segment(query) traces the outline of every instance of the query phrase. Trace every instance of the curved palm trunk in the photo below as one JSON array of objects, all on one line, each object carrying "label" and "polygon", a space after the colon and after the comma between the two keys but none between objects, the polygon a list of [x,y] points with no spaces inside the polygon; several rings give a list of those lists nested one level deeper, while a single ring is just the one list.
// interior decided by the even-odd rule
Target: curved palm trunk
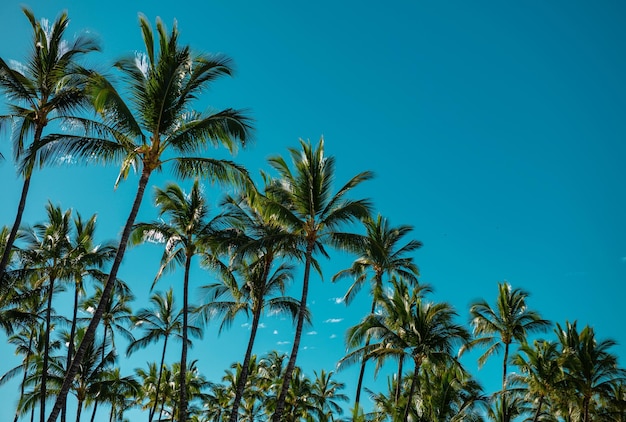
[{"label": "curved palm trunk", "polygon": [[94,405],[92,413],[90,420],[90,422],[94,422],[95,420],[96,413],[98,406],[98,401],[97,399],[94,403]]},{"label": "curved palm trunk", "polygon": [[[34,163],[30,162],[28,168],[25,172],[25,176],[15,220],[7,241],[0,263],[0,284],[4,278],[5,271],[9,261],[9,257],[20,226],[24,211],[29,190]],[[33,140],[33,144],[39,144],[44,127],[43,125],[37,123],[35,130]]]},{"label": "curved palm trunk", "polygon": [[149,422],[152,422],[155,413],[158,405],[158,401],[159,397],[162,374],[167,344],[168,340],[168,336],[165,336],[161,359],[156,387],[155,396],[155,400],[152,408],[149,413]]},{"label": "curved palm trunk", "polygon": [[183,315],[182,344],[180,378],[180,394],[179,419],[182,422],[187,422],[187,402],[186,367],[188,344],[188,299],[189,277],[192,255],[191,253],[187,253],[185,265],[183,301]]},{"label": "curved palm trunk", "polygon": [[44,345],[44,351],[40,391],[41,396],[40,399],[40,419],[41,421],[45,420],[45,405],[47,397],[47,375],[49,363],[50,329],[51,331],[51,320],[52,300],[54,288],[55,277],[51,275],[49,282],[49,289],[46,314],[46,325]]},{"label": "curved palm trunk", "polygon": [[[354,411],[356,416],[359,409],[360,398],[364,376],[365,367],[367,361],[362,357],[360,368],[355,397]],[[370,314],[372,314],[375,312],[376,300],[375,297],[372,301],[371,311]],[[368,334],[365,344],[365,349],[367,349],[369,345],[372,337]]]},{"label": "curved palm trunk", "polygon": [[55,422],[57,418],[71,386],[71,383],[78,370],[88,346],[94,339],[97,327],[102,319],[103,314],[108,302],[110,301],[118,271],[125,253],[131,231],[141,204],[151,172],[152,171],[144,167],[141,176],[139,180],[137,192],[128,218],[124,227],[121,238],[111,270],[106,282],[97,308],[89,324],[70,367],[66,374],[60,391],[47,422]]},{"label": "curved palm trunk", "polygon": [[9,261],[10,254],[20,226],[25,207],[31,180],[31,174],[25,177],[15,220],[2,255],[2,259],[0,262],[0,284],[4,278],[5,271]]},{"label": "curved palm trunk", "polygon": [[79,399],[77,407],[76,422],[80,422],[81,415],[82,413],[83,401]]},{"label": "curved palm trunk", "polygon": [[294,338],[294,342],[288,364],[284,375],[280,394],[278,398],[275,412],[272,418],[272,422],[282,422],[286,398],[290,383],[295,367],[298,350],[301,339],[306,307],[312,255],[314,245],[310,241],[307,245],[302,294],[298,315],[296,330]]},{"label": "curved palm trunk", "polygon": [[240,402],[241,402],[248,376],[249,366],[253,348],[262,310],[260,304],[256,304],[253,314],[253,319],[250,336],[246,352],[242,366],[242,371],[237,384],[235,397],[232,410],[230,415],[229,422],[237,422],[239,414],[238,411]]}]

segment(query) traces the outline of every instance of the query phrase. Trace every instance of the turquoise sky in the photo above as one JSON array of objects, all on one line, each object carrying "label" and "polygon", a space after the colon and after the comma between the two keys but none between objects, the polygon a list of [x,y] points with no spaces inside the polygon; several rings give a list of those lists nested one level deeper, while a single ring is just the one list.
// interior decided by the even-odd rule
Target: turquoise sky
[{"label": "turquoise sky", "polygon": [[[302,138],[315,142],[324,135],[327,153],[337,158],[338,185],[362,170],[373,170],[377,177],[355,191],[355,196],[368,196],[393,225],[412,224],[424,247],[415,254],[422,281],[434,286],[433,300],[451,302],[466,322],[470,302],[481,297],[493,302],[499,280],[530,291],[529,305],[554,322],[576,321],[594,326],[599,337],[616,339],[622,367],[626,353],[623,306],[626,269],[626,142],[626,5],[619,1],[401,1],[386,3],[367,1],[285,2],[112,0],[107,2],[43,0],[28,3],[38,17],[54,19],[61,10],[67,10],[71,19],[70,35],[84,29],[98,35],[104,51],[90,58],[105,69],[116,57],[142,48],[137,16],[140,11],[152,21],[159,15],[170,28],[176,18],[183,42],[200,51],[225,53],[234,59],[238,73],[232,80],[220,80],[198,106],[249,108],[256,121],[255,143],[234,157],[254,174],[267,168],[266,157],[284,153]],[[114,192],[116,169],[77,166],[46,169],[35,174],[24,221],[32,224],[44,218],[44,204],[49,200],[87,216],[98,212],[99,238],[116,239],[129,210],[137,179],[132,177]],[[324,265],[325,282],[315,279],[310,304],[315,321],[305,337],[298,362],[308,370],[331,369],[344,353],[343,333],[368,310],[366,294],[349,308],[335,302],[348,285],[331,285],[330,276],[350,263],[350,257],[335,256]],[[242,359],[248,329],[237,324],[217,339],[213,326],[191,352],[208,378],[217,382],[230,363]],[[29,26],[20,9],[21,2],[3,1],[0,5],[0,57],[23,61],[30,38]],[[119,276],[133,286],[138,299],[134,309],[143,306],[161,251],[153,245],[130,250]],[[21,186],[10,158],[0,164],[2,187],[0,225],[12,224]],[[288,322],[266,318],[256,353],[274,349],[289,352],[292,333]],[[498,359],[476,374],[489,392],[497,389],[500,377]],[[154,357],[148,351],[122,363],[127,374]],[[0,346],[0,373],[11,367],[9,346]],[[1,387],[0,404],[13,408],[17,396],[8,395],[12,387]],[[138,220],[154,219],[150,193],[144,204]],[[354,370],[338,374],[353,396]],[[173,274],[157,285],[160,291],[180,282],[180,274]],[[7,132],[0,135],[0,152],[11,158]],[[202,271],[194,272],[195,287],[211,281]],[[152,182],[157,187],[173,179],[166,171]],[[206,188],[213,201],[219,200],[219,191]],[[467,360],[467,367],[476,370],[475,360]]]}]

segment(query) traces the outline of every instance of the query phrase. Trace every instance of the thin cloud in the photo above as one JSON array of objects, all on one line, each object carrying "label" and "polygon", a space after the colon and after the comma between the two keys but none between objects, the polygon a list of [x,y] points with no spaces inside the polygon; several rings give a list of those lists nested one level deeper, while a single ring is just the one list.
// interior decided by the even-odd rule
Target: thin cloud
[{"label": "thin cloud", "polygon": [[338,323],[344,320],[342,319],[344,318],[331,318],[324,321],[326,323]]},{"label": "thin cloud", "polygon": [[277,342],[277,345],[281,346],[284,345],[290,344],[290,342],[288,341],[281,341]]},{"label": "thin cloud", "polygon": [[315,335],[319,334],[315,331],[311,331],[306,334],[308,335]]},{"label": "thin cloud", "polygon": [[329,338],[332,339],[336,338],[338,336],[335,334],[331,334]]},{"label": "thin cloud", "polygon": [[333,297],[335,298],[330,298],[329,300],[336,304],[343,304],[344,302],[344,298],[342,297]]}]

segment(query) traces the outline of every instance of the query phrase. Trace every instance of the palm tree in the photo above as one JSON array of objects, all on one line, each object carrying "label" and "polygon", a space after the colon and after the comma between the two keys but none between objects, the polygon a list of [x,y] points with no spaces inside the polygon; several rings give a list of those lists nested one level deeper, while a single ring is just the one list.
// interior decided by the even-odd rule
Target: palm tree
[{"label": "palm tree", "polygon": [[588,422],[592,420],[592,411],[598,401],[610,395],[615,382],[624,380],[626,372],[617,366],[617,357],[608,350],[616,345],[614,340],[608,339],[600,341],[596,339],[594,329],[586,325],[579,333],[575,323],[566,322],[564,329],[557,323],[556,333],[562,348],[562,352],[565,358],[562,365],[565,372],[565,382],[571,386],[576,393],[577,403],[581,422]]},{"label": "palm tree", "polygon": [[176,184],[171,183],[163,190],[156,188],[155,202],[159,210],[159,217],[169,216],[169,221],[157,221],[149,223],[137,223],[131,235],[131,244],[137,244],[146,241],[164,243],[165,247],[159,270],[153,282],[153,286],[165,271],[173,269],[177,263],[184,266],[183,280],[182,339],[180,385],[180,412],[186,418],[187,397],[185,380],[186,376],[188,338],[189,298],[189,279],[192,260],[194,256],[202,252],[208,239],[216,229],[213,227],[217,224],[215,220],[208,221],[208,207],[197,180],[193,184],[191,191],[188,195]]},{"label": "palm tree", "polygon": [[348,331],[347,342],[350,348],[358,347],[366,336],[380,341],[355,354],[348,355],[348,359],[361,359],[394,357],[400,361],[406,357],[412,359],[414,364],[413,376],[410,384],[407,403],[404,412],[404,421],[408,420],[409,413],[414,394],[418,385],[421,365],[427,362],[434,364],[450,362],[453,358],[452,348],[457,343],[463,345],[469,342],[469,333],[460,325],[453,322],[457,312],[447,303],[436,303],[426,302],[422,295],[429,290],[425,285],[410,291],[408,285],[400,280],[392,279],[393,292],[389,295],[382,295],[379,300],[383,310],[381,314],[371,314],[359,324]]},{"label": "palm tree", "polygon": [[[421,247],[422,243],[414,239],[404,245],[400,245],[404,237],[412,231],[412,226],[402,225],[398,227],[390,227],[388,221],[379,214],[376,219],[368,218],[363,221],[367,234],[359,237],[357,243],[353,246],[353,250],[358,256],[350,268],[340,271],[333,278],[333,282],[345,278],[354,278],[354,282],[350,287],[344,297],[344,303],[349,304],[367,280],[370,273],[370,294],[372,298],[370,313],[374,313],[377,301],[383,289],[384,276],[390,277],[397,276],[412,284],[417,284],[419,271],[417,266],[407,254],[412,252]],[[357,385],[355,401],[355,410],[359,407],[362,386],[365,369],[365,360],[361,364]],[[369,344],[371,339],[367,338],[365,345]],[[348,238],[347,242],[353,239]]]},{"label": "palm tree", "polygon": [[348,397],[339,391],[345,389],[345,384],[336,381],[332,379],[334,371],[326,372],[323,368],[319,374],[314,370],[315,379],[311,387],[311,401],[313,405],[313,412],[317,417],[317,421],[322,422],[330,422],[335,421],[335,415],[339,415],[343,413],[343,409],[339,403],[341,401],[347,401]]},{"label": "palm tree", "polygon": [[370,203],[366,200],[345,200],[345,195],[362,182],[372,177],[372,172],[362,172],[352,178],[334,194],[332,188],[334,179],[335,163],[334,158],[325,156],[323,138],[315,148],[309,143],[301,141],[301,149],[289,149],[294,169],[290,169],[288,163],[280,156],[270,158],[269,163],[278,173],[278,179],[270,180],[266,189],[267,201],[265,205],[268,212],[277,216],[278,220],[293,237],[293,243],[299,246],[304,264],[304,271],[300,304],[292,350],[282,383],[281,391],[278,397],[276,411],[272,418],[274,422],[281,421],[284,413],[285,401],[295,366],[305,319],[311,267],[322,270],[314,256],[318,254],[328,257],[324,246],[330,244],[338,246],[345,242],[346,235],[339,237],[334,235],[343,224],[368,216],[370,211]]},{"label": "palm tree", "polygon": [[523,385],[527,390],[529,402],[537,403],[533,418],[533,422],[538,422],[543,410],[543,404],[550,404],[549,400],[556,395],[562,395],[566,389],[562,372],[560,354],[557,343],[544,340],[535,340],[532,345],[524,343],[520,346],[517,354],[513,356],[512,363],[520,369],[520,373],[514,374],[511,378],[512,385]]},{"label": "palm tree", "polygon": [[[5,246],[0,263],[0,283],[2,282],[12,248],[21,224],[33,172],[36,166],[44,164],[39,155],[39,150],[46,142],[43,133],[49,123],[56,120],[64,120],[89,103],[84,90],[86,81],[84,69],[78,65],[78,59],[90,52],[99,50],[96,40],[85,34],[68,41],[65,36],[69,21],[67,13],[61,13],[50,27],[47,20],[37,21],[32,11],[24,6],[23,12],[29,21],[33,31],[31,53],[25,64],[13,63],[0,58],[0,88],[12,103],[8,105],[10,113],[0,117],[0,127],[11,122],[17,122],[17,127],[13,135],[14,140],[13,151],[16,164],[23,179],[23,185],[15,220]],[[27,138],[32,135],[32,140],[29,144]]]},{"label": "palm tree", "polygon": [[[235,397],[229,421],[238,421],[239,408],[248,379],[250,361],[255,340],[262,314],[267,309],[274,312],[289,312],[294,320],[298,312],[298,303],[294,298],[284,296],[286,285],[291,281],[293,268],[289,265],[282,263],[272,274],[265,260],[262,255],[258,260],[253,263],[242,262],[238,269],[242,279],[241,285],[224,278],[224,283],[217,283],[203,287],[209,292],[209,302],[201,308],[204,315],[223,315],[220,331],[231,324],[236,316],[240,313],[252,314],[252,319],[249,338],[242,366],[241,374],[237,378],[235,389]],[[275,296],[278,292],[281,296]]]},{"label": "palm tree", "polygon": [[155,49],[155,34],[146,18],[140,15],[140,24],[147,53],[139,58],[135,55],[117,61],[114,66],[125,75],[131,100],[130,105],[104,76],[91,74],[89,91],[97,110],[105,121],[104,125],[77,119],[76,124],[83,123],[85,128],[109,135],[112,139],[59,136],[59,142],[52,143],[47,153],[47,158],[69,154],[90,160],[96,157],[105,161],[121,160],[120,179],[125,178],[131,168],[140,169],[141,173],[135,198],[121,236],[120,242],[99,304],[88,327],[84,342],[80,345],[48,422],[56,421],[64,397],[77,370],[88,343],[92,340],[112,291],[114,282],[125,252],[128,240],[151,175],[156,170],[161,170],[165,163],[172,162],[178,176],[203,175],[222,181],[246,178],[245,170],[230,161],[192,156],[209,146],[222,144],[232,151],[236,146],[236,139],[245,144],[250,134],[249,120],[239,111],[228,109],[208,115],[197,113],[190,109],[191,103],[218,77],[232,74],[230,59],[220,56],[194,55],[188,46],[179,46],[176,25],[168,35],[163,23],[157,19],[158,44]]},{"label": "palm tree", "polygon": [[49,202],[46,207],[48,221],[44,223],[39,223],[32,227],[24,228],[23,235],[26,248],[20,252],[24,263],[30,273],[36,276],[40,285],[44,287],[47,300],[46,311],[46,334],[43,359],[40,404],[41,421],[45,419],[45,408],[49,358],[49,350],[51,327],[53,295],[57,287],[54,283],[66,277],[68,259],[71,249],[70,237],[71,231],[71,209],[63,212],[60,207],[55,207]]},{"label": "palm tree", "polygon": [[[138,350],[163,339],[164,344],[162,349],[158,375],[155,385],[155,396],[153,405],[149,413],[149,421],[151,422],[154,416],[159,403],[159,396],[166,351],[170,337],[182,338],[182,313],[176,309],[174,299],[173,291],[171,288],[164,294],[157,292],[151,296],[150,301],[152,308],[146,308],[139,310],[137,314],[133,319],[135,327],[140,327],[145,333],[145,335],[131,342],[128,347],[127,352],[127,356]],[[200,329],[193,326],[189,330],[196,336],[200,336]]]},{"label": "palm tree", "polygon": [[510,345],[515,342],[523,343],[528,333],[543,331],[549,326],[550,322],[541,318],[538,312],[527,309],[526,299],[530,295],[525,291],[519,288],[513,289],[509,283],[498,283],[498,295],[494,309],[484,300],[478,301],[471,305],[470,312],[475,337],[474,344],[490,346],[479,358],[478,362],[481,367],[491,355],[499,352],[504,346],[504,351],[502,379],[502,390],[506,391],[507,371],[507,365],[509,358]]}]

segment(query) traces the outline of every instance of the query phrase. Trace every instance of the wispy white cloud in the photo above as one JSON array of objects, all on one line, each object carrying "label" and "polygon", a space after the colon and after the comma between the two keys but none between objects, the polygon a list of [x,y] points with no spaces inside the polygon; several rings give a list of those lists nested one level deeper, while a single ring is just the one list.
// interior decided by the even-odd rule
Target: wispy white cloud
[{"label": "wispy white cloud", "polygon": [[279,334],[278,333],[278,330],[274,330],[273,333],[275,335]]},{"label": "wispy white cloud", "polygon": [[344,320],[342,319],[344,318],[331,318],[324,321],[326,323],[338,323]]},{"label": "wispy white cloud", "polygon": [[266,328],[266,325],[263,323],[259,323],[258,328]]},{"label": "wispy white cloud", "polygon": [[316,347],[310,346],[304,346],[303,349],[304,350],[316,349]]},{"label": "wispy white cloud", "polygon": [[250,326],[250,324],[248,323],[244,323],[240,325],[242,326],[240,327],[246,328]]},{"label": "wispy white cloud", "polygon": [[333,297],[335,298],[330,298],[329,300],[336,304],[343,304],[344,302],[344,298],[342,297]]},{"label": "wispy white cloud", "polygon": [[330,334],[332,335],[328,338],[333,339],[337,337],[337,335],[335,334]]},{"label": "wispy white cloud", "polygon": [[281,346],[282,345],[286,345],[291,343],[288,341],[279,341],[278,343],[277,341],[277,345]]},{"label": "wispy white cloud", "polygon": [[315,335],[319,334],[315,331],[311,331],[305,334],[309,335]]}]

